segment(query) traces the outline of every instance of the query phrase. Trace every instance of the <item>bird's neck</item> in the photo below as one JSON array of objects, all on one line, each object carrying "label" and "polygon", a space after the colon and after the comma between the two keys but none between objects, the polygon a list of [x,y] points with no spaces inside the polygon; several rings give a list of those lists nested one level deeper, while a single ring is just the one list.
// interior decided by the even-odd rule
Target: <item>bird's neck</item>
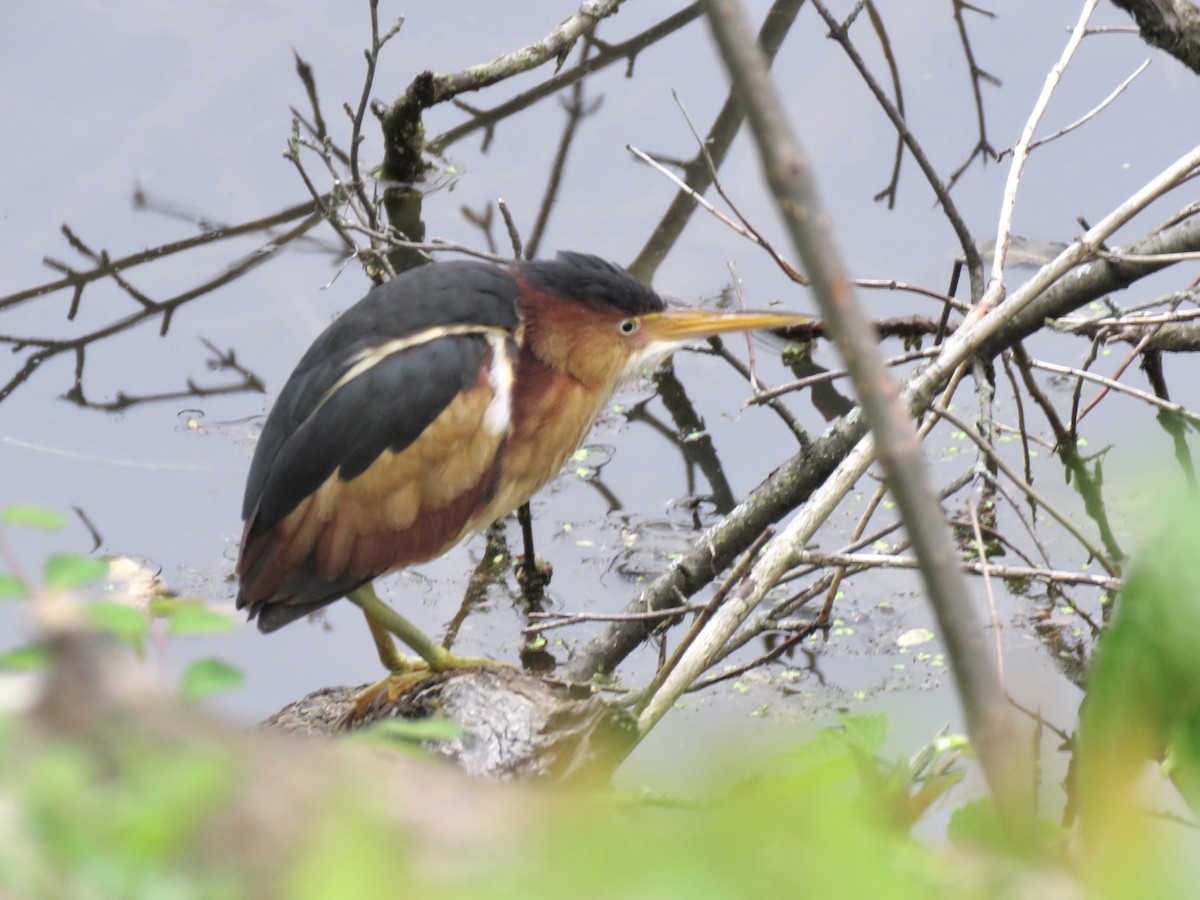
[{"label": "bird's neck", "polygon": [[579,445],[611,392],[596,393],[562,369],[548,364],[524,347],[516,362],[509,431],[502,451],[496,489],[475,521],[487,524],[525,502],[556,475]]},{"label": "bird's neck", "polygon": [[522,356],[529,356],[546,367],[577,382],[588,390],[607,399],[620,379],[624,359],[612,352],[609,342],[595,340],[596,333],[610,330],[613,325],[583,304],[539,291],[526,283],[518,302],[523,331]]}]

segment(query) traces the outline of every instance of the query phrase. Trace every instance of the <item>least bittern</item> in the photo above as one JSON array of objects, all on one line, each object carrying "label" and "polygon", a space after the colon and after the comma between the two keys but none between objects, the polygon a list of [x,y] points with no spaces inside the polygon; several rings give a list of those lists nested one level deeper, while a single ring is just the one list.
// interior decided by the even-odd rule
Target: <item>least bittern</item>
[{"label": "least bittern", "polygon": [[435,669],[463,664],[376,597],[370,583],[381,574],[432,559],[517,508],[560,471],[622,379],[652,367],[672,352],[700,338],[733,331],[794,326],[810,320],[800,315],[667,309],[658,295],[619,267],[590,255],[563,252],[556,260],[495,265],[477,262],[449,262],[416,268],[371,291],[319,335],[290,376],[266,421],[250,469],[243,507],[245,526],[237,568],[241,586],[237,602],[268,633],[347,595],[365,611],[383,664],[394,671],[409,671],[412,665],[395,651],[393,633]]}]

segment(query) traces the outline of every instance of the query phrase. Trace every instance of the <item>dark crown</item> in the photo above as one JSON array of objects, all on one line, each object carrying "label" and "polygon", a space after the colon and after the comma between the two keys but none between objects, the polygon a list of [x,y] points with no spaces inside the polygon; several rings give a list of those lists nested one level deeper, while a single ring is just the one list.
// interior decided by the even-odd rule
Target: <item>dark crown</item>
[{"label": "dark crown", "polygon": [[664,311],[665,304],[655,291],[635,278],[621,267],[593,255],[562,250],[554,260],[534,261],[517,264],[516,269],[533,285],[554,294],[602,308],[612,308],[622,313],[636,315]]}]

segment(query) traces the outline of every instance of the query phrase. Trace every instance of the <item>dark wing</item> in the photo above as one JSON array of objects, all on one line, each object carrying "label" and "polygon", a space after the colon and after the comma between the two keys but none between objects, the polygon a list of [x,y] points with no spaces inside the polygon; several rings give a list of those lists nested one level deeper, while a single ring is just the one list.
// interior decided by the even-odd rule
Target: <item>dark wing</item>
[{"label": "dark wing", "polygon": [[[314,489],[333,469],[325,470],[315,482],[310,479],[288,491],[273,474],[278,458],[304,423],[311,417],[357,357],[389,341],[412,337],[430,329],[476,325],[514,330],[519,323],[515,307],[516,283],[508,273],[494,266],[469,262],[450,262],[414,269],[374,289],[332,323],[314,342],[297,365],[277,399],[260,436],[247,481],[242,511],[244,521],[255,515],[267,527]],[[382,431],[399,424],[409,415],[405,394],[399,394],[386,410],[371,411]]]},{"label": "dark wing", "polygon": [[[250,469],[243,508],[246,524],[238,566],[241,583],[238,604],[258,616],[260,628],[270,631],[331,601],[390,568],[434,556],[458,536],[489,482],[485,476],[503,437],[480,428],[495,393],[490,376],[498,361],[507,364],[507,337],[519,324],[515,306],[516,284],[502,269],[477,263],[445,263],[414,270],[378,288],[336,320],[313,344],[288,380],[266,422]],[[468,463],[451,472],[451,462],[448,443],[464,445]]]}]

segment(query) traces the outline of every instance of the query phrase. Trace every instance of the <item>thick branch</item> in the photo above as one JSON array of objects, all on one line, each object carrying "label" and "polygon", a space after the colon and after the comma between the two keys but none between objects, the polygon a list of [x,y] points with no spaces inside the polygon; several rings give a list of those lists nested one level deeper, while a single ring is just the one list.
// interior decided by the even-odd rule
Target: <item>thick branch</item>
[{"label": "thick branch", "polygon": [[428,151],[435,154],[444,152],[449,146],[477,130],[486,129],[485,149],[492,129],[497,122],[526,108],[541,100],[618,61],[626,61],[630,73],[637,56],[642,50],[689,24],[701,15],[698,4],[692,3],[628,40],[615,44],[597,44],[596,52],[572,67],[557,72],[540,84],[511,98],[487,110],[470,110],[472,117],[463,123],[453,127],[428,142]]},{"label": "thick branch", "polygon": [[[823,482],[850,450],[867,432],[858,416],[840,422],[829,432],[814,442],[809,451],[792,457],[774,472],[727,516],[703,533],[670,568],[626,607],[625,611],[631,613],[672,608],[701,589],[732,564],[738,555],[747,549],[763,530],[780,519],[805,499]],[[572,656],[562,672],[567,680],[586,681],[599,672],[610,673],[632,652],[642,644],[657,623],[644,621],[620,621],[601,631]]]},{"label": "thick branch", "polygon": [[513,76],[538,67],[554,58],[560,66],[580,38],[592,33],[599,22],[617,11],[623,0],[585,0],[574,15],[570,16],[549,34],[538,41],[488,62],[457,73],[445,74],[424,73],[416,78],[383,116],[385,143],[384,171],[390,175],[411,168],[403,165],[403,160],[421,148],[415,146],[421,134],[420,118],[423,110],[467,91],[479,90]]}]

